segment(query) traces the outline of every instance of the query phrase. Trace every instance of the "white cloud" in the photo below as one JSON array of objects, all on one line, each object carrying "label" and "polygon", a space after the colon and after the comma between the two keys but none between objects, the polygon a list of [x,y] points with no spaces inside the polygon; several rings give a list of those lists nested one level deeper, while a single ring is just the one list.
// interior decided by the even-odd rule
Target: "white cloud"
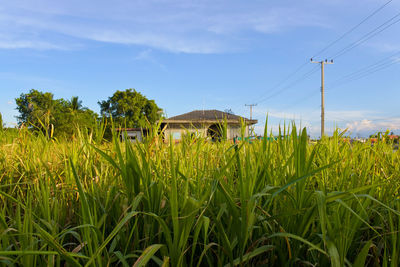
[{"label": "white cloud", "polygon": [[31,48],[41,50],[67,50],[68,48],[64,46],[51,43],[31,40],[1,40],[0,38],[0,49],[14,49],[27,48]]},{"label": "white cloud", "polygon": [[371,120],[365,119],[361,120],[352,122],[346,124],[346,126],[351,132],[356,133],[371,134],[375,132],[382,131],[390,130],[391,131],[399,131],[400,129],[400,118],[382,118],[380,119]]},{"label": "white cloud", "polygon": [[166,70],[166,66],[162,64],[154,57],[152,53],[152,49],[145,49],[138,53],[134,58],[134,60],[141,61],[147,61],[152,63],[160,67],[161,69]]},{"label": "white cloud", "polygon": [[[192,53],[221,53],[245,49],[251,39],[250,33],[271,34],[279,32],[307,27],[319,27],[342,31],[342,20],[334,20],[334,14],[342,11],[342,16],[348,13],[349,8],[353,7],[351,17],[356,16],[357,7],[376,7],[378,3],[361,1],[329,1],[307,0],[299,2],[287,1],[279,1],[275,2],[267,1],[207,0],[201,1],[179,0],[131,0],[122,0],[108,1],[104,0],[80,1],[76,0],[62,1],[40,0],[15,0],[3,2],[0,8],[0,44],[0,49],[23,48],[54,49],[63,49],[70,46],[74,48],[80,47],[85,40],[130,45],[138,45],[175,52]],[[58,38],[73,38],[59,43]]]},{"label": "white cloud", "polygon": [[11,72],[0,72],[0,78],[5,80],[9,80],[28,81],[29,83],[40,84],[58,84],[62,83],[62,81],[49,78],[40,76],[32,75],[22,74]]},{"label": "white cloud", "polygon": [[138,53],[138,55],[133,59],[138,60],[147,60],[152,59],[151,52],[152,54],[152,50],[150,49],[146,49]]},{"label": "white cloud", "polygon": [[223,0],[195,2],[178,0],[174,1],[84,1],[84,2],[73,0],[65,2],[56,2],[48,0],[39,0],[34,2],[25,0],[7,1],[0,10],[0,48],[28,48],[49,49],[61,49],[57,38],[73,37],[64,44],[72,45],[85,40],[132,45],[140,45],[174,52],[193,53],[219,53],[241,49],[242,45],[240,41],[246,33],[255,32],[266,34],[299,27],[324,25],[324,17],[306,12],[302,6],[292,7],[288,5],[284,7],[259,2],[245,3],[238,1],[227,1]]},{"label": "white cloud", "polygon": [[[268,115],[270,117],[271,117],[283,120],[292,120],[315,121],[319,121],[321,114],[320,108],[314,109],[303,109],[295,111],[288,110],[286,111],[282,111],[274,109],[267,109],[259,107],[254,110],[254,114],[260,117]],[[379,118],[380,114],[375,111],[371,110],[325,110],[325,115],[326,121],[331,122],[343,122],[363,119],[366,118],[374,119]]]},{"label": "white cloud", "polygon": [[[400,118],[387,116],[384,113],[371,110],[326,110],[325,125],[325,130],[327,133],[331,133],[336,129],[347,130],[349,134],[356,135],[367,136],[378,131],[384,131],[388,130],[396,132],[400,131]],[[262,134],[264,130],[264,127],[262,118],[268,115],[270,124],[268,126],[276,135],[279,125],[282,126],[283,124],[290,125],[293,121],[297,127],[306,127],[309,133],[312,137],[316,137],[320,136],[320,109],[309,110],[305,109],[297,112],[284,112],[271,109],[267,110],[267,109],[258,108],[253,111],[254,117],[258,118],[261,124],[256,126],[257,132],[258,134]]]},{"label": "white cloud", "polygon": [[375,111],[369,110],[327,110],[326,113],[326,118],[331,121],[338,122],[344,122],[352,120],[358,120],[366,118],[374,118],[378,115]]}]

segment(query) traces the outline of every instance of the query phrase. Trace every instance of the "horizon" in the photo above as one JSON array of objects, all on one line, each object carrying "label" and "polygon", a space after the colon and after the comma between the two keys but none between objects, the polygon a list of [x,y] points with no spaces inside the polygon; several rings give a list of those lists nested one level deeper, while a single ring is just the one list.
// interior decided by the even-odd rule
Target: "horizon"
[{"label": "horizon", "polygon": [[396,1],[360,0],[350,2],[341,0],[327,2],[312,0],[299,2],[284,1],[243,3],[239,1],[122,1],[112,4],[105,1],[54,3],[48,0],[41,0],[34,3],[25,0],[4,3],[0,10],[0,56],[3,63],[0,70],[2,83],[0,112],[7,127],[17,124],[15,98],[33,88],[40,91],[53,93],[55,98],[69,99],[77,95],[85,106],[99,114],[98,101],[105,100],[118,90],[133,88],[155,102],[170,117],[201,109],[233,110],[234,114],[249,118],[249,109],[245,104],[258,104],[253,109],[253,119],[257,119],[256,133],[262,134],[266,116],[271,129],[276,132],[278,125],[293,122],[302,127],[306,127],[312,137],[318,137],[320,130],[320,67],[309,62],[313,55],[315,60],[334,59],[334,64],[325,66],[325,129],[329,136],[335,128],[348,129],[352,136],[366,137],[374,133],[389,130],[399,134],[400,124],[397,100],[400,96],[399,85],[400,40],[399,29],[400,2]]}]

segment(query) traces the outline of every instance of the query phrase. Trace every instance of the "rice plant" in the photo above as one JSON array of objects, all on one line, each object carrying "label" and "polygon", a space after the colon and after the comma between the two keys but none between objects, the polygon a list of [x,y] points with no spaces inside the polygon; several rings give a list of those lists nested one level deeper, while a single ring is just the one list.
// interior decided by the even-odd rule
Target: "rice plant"
[{"label": "rice plant", "polygon": [[344,133],[338,131],[314,144],[309,142],[306,129],[297,129],[295,125],[283,127],[274,139],[266,130],[263,140],[243,141],[236,144],[224,139],[214,143],[201,138],[185,138],[179,143],[164,143],[156,125],[143,143],[122,141],[115,135],[111,141],[102,140],[105,125],[99,125],[99,129],[92,134],[82,131],[75,140],[57,140],[22,129],[17,131],[0,130],[0,263],[5,266],[218,266],[400,266],[400,201],[399,197],[400,175],[400,154],[388,142],[350,144],[343,139]]}]

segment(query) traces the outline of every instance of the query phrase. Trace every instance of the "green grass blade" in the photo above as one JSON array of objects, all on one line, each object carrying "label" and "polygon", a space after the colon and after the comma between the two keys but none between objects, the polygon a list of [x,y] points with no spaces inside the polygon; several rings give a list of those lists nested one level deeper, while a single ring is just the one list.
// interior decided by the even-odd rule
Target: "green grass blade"
[{"label": "green grass blade", "polygon": [[152,257],[158,250],[164,246],[165,245],[159,244],[155,244],[146,248],[140,256],[133,266],[134,267],[139,267],[146,266],[146,265]]}]

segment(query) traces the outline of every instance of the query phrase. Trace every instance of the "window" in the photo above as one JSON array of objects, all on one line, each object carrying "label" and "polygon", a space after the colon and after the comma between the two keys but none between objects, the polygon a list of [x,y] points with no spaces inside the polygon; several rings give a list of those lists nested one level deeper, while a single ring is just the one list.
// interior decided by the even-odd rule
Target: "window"
[{"label": "window", "polygon": [[172,139],[176,140],[180,140],[181,138],[181,132],[172,132]]}]

